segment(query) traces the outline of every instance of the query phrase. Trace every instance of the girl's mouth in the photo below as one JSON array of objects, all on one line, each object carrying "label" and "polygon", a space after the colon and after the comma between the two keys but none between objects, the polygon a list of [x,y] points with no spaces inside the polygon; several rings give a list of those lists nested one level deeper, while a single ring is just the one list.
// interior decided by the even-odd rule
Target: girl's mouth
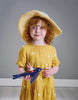
[{"label": "girl's mouth", "polygon": [[41,36],[39,35],[34,35],[37,36]]}]

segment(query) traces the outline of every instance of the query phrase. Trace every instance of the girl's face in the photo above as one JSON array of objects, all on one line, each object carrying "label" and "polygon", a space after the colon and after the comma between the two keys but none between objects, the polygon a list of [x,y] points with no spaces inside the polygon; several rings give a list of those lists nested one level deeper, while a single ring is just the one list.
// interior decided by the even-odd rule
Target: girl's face
[{"label": "girl's face", "polygon": [[35,25],[31,25],[30,28],[30,35],[33,40],[33,41],[37,41],[44,40],[44,39],[46,35],[46,30],[48,30],[44,28],[44,24],[41,20]]}]

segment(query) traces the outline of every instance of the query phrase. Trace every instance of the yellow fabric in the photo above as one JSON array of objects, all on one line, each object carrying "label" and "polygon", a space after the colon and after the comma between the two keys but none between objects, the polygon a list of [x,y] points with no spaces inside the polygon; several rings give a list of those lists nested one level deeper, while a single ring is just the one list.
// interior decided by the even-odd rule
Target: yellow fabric
[{"label": "yellow fabric", "polygon": [[43,68],[43,69],[40,74],[37,78],[32,84],[33,85],[30,85],[30,81],[26,81],[23,79],[21,91],[20,96],[20,100],[56,100],[56,97],[54,85],[54,77],[52,76],[49,78],[44,78],[42,73],[43,73],[45,67],[54,67],[60,64],[59,60],[58,60],[56,51],[55,47],[52,46],[48,44],[44,46],[35,45],[31,44],[28,44],[26,45],[20,49],[19,54],[18,60],[16,64],[21,66],[25,68],[27,63],[29,62],[32,66],[36,68],[38,67]]}]

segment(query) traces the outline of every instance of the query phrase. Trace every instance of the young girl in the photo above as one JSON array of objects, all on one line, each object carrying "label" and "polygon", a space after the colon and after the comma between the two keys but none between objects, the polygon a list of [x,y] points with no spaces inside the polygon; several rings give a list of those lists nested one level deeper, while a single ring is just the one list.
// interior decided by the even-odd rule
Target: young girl
[{"label": "young girl", "polygon": [[29,76],[24,77],[23,79],[21,91],[20,96],[20,100],[56,100],[56,97],[54,85],[54,79],[53,75],[58,71],[60,62],[59,62],[56,51],[55,47],[54,47],[51,45],[50,44],[54,38],[61,34],[62,31],[61,30],[51,18],[45,13],[40,11],[34,10],[33,10],[26,13],[21,16],[18,22],[18,29],[21,36],[26,43],[27,41],[27,44],[20,49],[19,54],[18,60],[16,64],[18,65],[18,71],[19,73],[23,73],[27,71],[26,68],[27,70],[26,66],[29,66],[27,67],[31,68],[31,66],[36,68],[38,67],[43,68],[43,69],[35,81],[31,84],[30,83],[31,77]]}]

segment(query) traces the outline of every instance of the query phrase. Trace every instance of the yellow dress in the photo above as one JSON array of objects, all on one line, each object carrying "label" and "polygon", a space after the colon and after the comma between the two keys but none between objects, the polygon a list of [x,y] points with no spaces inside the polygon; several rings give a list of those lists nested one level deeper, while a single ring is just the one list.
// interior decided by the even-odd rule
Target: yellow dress
[{"label": "yellow dress", "polygon": [[26,64],[29,62],[32,66],[36,68],[38,67],[43,68],[43,69],[40,74],[37,78],[32,84],[33,85],[30,85],[30,81],[25,81],[23,77],[21,92],[20,95],[20,100],[56,100],[56,95],[54,85],[54,77],[52,76],[49,78],[47,78],[43,77],[43,72],[45,67],[50,67],[52,68],[60,64],[59,60],[58,59],[55,47],[52,46],[48,44],[43,46],[39,45],[29,44],[27,44],[21,48],[19,52],[18,60],[16,64],[21,66],[25,68],[26,68]]}]

